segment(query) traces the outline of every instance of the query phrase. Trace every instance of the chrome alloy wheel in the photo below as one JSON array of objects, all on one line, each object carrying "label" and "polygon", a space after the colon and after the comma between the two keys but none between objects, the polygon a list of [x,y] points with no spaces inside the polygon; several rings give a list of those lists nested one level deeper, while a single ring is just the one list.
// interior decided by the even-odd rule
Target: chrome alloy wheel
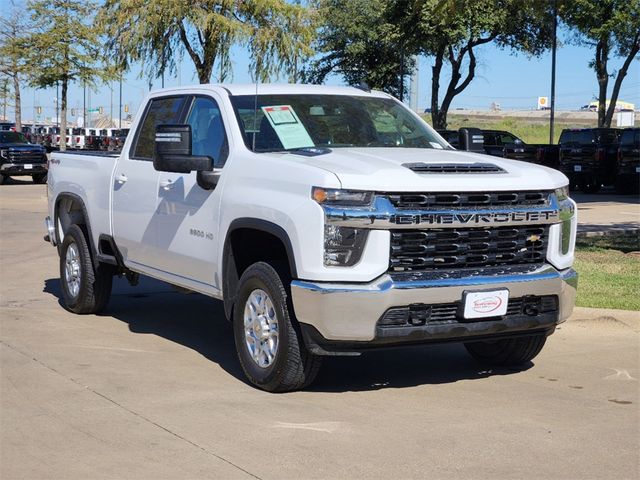
[{"label": "chrome alloy wheel", "polygon": [[77,243],[70,243],[67,249],[65,259],[65,280],[69,294],[73,297],[77,297],[80,291],[81,277],[81,263]]},{"label": "chrome alloy wheel", "polygon": [[273,364],[277,355],[279,335],[278,330],[278,320],[273,303],[268,294],[264,291],[260,289],[255,289],[250,294],[246,302],[244,312],[244,323],[245,341],[249,354],[257,365],[262,368],[266,368]]}]

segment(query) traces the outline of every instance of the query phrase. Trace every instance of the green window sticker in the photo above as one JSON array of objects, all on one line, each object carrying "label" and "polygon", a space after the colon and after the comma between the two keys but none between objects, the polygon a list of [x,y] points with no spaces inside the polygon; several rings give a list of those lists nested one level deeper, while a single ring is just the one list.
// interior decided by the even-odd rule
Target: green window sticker
[{"label": "green window sticker", "polygon": [[289,105],[277,105],[275,106],[263,106],[261,108],[282,144],[284,149],[295,149],[315,146],[305,127],[299,119],[293,108]]}]

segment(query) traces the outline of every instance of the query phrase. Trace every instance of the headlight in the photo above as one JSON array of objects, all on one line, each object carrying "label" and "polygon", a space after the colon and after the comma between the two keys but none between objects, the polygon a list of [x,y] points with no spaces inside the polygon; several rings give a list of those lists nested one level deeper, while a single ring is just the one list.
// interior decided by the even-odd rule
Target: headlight
[{"label": "headlight", "polygon": [[366,191],[359,191],[336,189],[327,189],[319,187],[313,187],[312,192],[312,198],[318,203],[322,205],[335,206],[368,206],[372,203],[373,193]]},{"label": "headlight", "polygon": [[324,262],[325,266],[353,266],[360,260],[368,234],[368,230],[328,225],[325,225],[324,252]]}]

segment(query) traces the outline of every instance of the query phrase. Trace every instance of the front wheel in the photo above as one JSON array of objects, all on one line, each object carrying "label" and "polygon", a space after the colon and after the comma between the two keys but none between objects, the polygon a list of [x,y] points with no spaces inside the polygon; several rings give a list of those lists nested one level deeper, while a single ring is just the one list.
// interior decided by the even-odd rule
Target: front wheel
[{"label": "front wheel", "polygon": [[234,308],[233,323],[235,343],[240,363],[244,372],[250,383],[261,389],[272,392],[284,392],[302,389],[313,381],[319,370],[322,358],[309,353],[303,342],[288,302],[288,295],[280,277],[272,266],[262,261],[250,266],[243,274],[239,282],[237,300]]},{"label": "front wheel", "polygon": [[546,341],[546,336],[542,334],[532,336],[502,339],[501,340],[478,342],[471,342],[465,343],[466,350],[479,362],[491,365],[502,366],[515,366],[525,364],[530,361],[538,355],[542,349]]},{"label": "front wheel", "polygon": [[102,310],[108,302],[112,290],[113,269],[108,265],[100,264],[97,269],[94,268],[89,248],[85,234],[78,225],[71,225],[64,238],[60,250],[60,276],[64,306],[69,310],[78,314],[85,314],[96,313]]}]

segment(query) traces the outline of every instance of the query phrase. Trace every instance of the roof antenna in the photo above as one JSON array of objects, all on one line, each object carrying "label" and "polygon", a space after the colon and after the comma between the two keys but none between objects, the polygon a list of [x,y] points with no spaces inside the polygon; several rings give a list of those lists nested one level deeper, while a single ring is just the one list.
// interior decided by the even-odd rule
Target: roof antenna
[{"label": "roof antenna", "polygon": [[256,65],[256,78],[254,104],[254,118],[253,127],[252,148],[252,152],[255,152],[257,122],[258,88],[258,70]]}]

